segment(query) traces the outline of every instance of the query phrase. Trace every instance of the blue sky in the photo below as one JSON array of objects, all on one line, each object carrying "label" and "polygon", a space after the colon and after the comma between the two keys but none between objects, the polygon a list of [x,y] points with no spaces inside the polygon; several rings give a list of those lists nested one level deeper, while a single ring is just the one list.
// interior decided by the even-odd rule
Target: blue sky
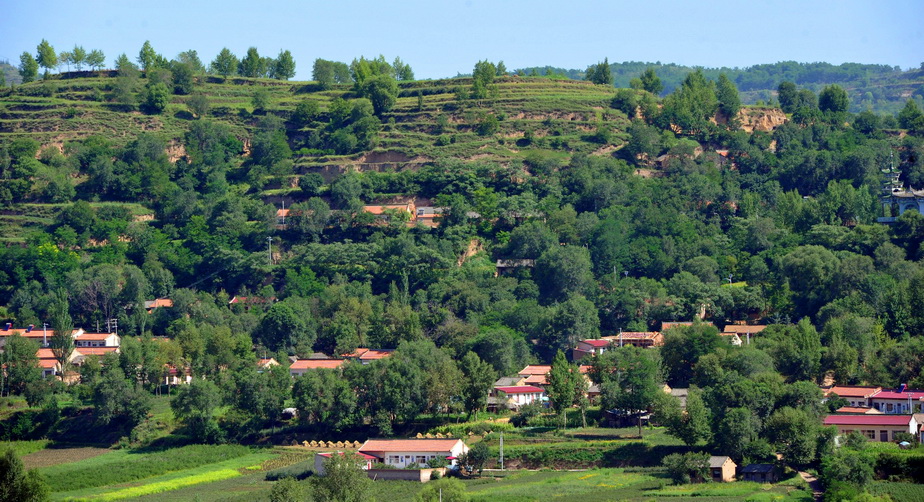
[{"label": "blue sky", "polygon": [[225,45],[240,56],[252,45],[263,55],[276,56],[281,49],[290,49],[297,63],[297,79],[310,80],[311,63],[317,57],[348,62],[361,55],[370,57],[382,54],[390,61],[397,55],[414,68],[417,78],[440,78],[468,72],[480,59],[503,60],[509,69],[546,65],[580,69],[608,57],[611,62],[628,61],[672,62],[685,65],[742,67],[785,60],[890,64],[905,68],[918,67],[924,59],[924,0],[856,1],[706,1],[595,1],[415,0],[403,1],[373,0],[305,1],[301,2],[188,0],[122,1],[0,0],[0,57],[16,65],[22,51],[33,52],[44,37],[60,52],[76,45],[105,51],[108,67],[122,51],[134,58],[145,40],[150,40],[155,50],[171,59],[184,50],[195,49],[207,65]]}]

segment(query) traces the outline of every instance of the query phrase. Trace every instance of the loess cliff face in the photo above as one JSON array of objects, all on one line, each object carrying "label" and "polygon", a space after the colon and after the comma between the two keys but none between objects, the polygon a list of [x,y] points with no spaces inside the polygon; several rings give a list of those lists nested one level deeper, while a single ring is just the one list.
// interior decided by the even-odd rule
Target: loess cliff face
[{"label": "loess cliff face", "polygon": [[738,118],[741,124],[741,129],[749,133],[756,131],[770,132],[784,123],[788,120],[784,112],[777,108],[742,108],[738,114]]}]

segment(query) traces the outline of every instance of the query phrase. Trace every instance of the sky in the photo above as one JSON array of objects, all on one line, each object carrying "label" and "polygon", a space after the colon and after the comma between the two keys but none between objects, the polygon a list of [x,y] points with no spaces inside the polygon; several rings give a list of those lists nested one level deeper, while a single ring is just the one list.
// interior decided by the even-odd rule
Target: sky
[{"label": "sky", "polygon": [[108,68],[123,51],[134,59],[145,40],[168,59],[193,48],[206,66],[224,46],[240,57],[253,45],[264,56],[277,56],[280,50],[290,50],[296,62],[296,80],[311,80],[311,64],[317,57],[349,63],[353,58],[383,55],[390,61],[396,56],[412,66],[417,79],[449,77],[470,72],[477,60],[503,61],[508,69],[539,66],[583,69],[607,57],[610,62],[639,61],[710,67],[742,67],[788,60],[838,64],[846,62],[886,64],[906,69],[919,66],[924,60],[924,1],[815,0],[741,1],[721,0],[648,0],[640,2],[591,0],[404,0],[273,1],[205,0],[104,1],[100,0],[0,0],[0,59],[17,66],[22,51],[33,53],[40,40],[47,39],[59,53],[76,46],[104,51]]}]

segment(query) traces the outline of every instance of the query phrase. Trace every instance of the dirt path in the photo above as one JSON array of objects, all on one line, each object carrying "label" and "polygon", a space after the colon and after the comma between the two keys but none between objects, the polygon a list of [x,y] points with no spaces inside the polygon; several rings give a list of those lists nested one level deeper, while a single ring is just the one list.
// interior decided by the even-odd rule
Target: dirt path
[{"label": "dirt path", "polygon": [[824,493],[821,482],[814,476],[807,472],[803,471],[799,471],[799,475],[807,482],[809,486],[812,491],[813,496],[816,501],[822,500]]}]

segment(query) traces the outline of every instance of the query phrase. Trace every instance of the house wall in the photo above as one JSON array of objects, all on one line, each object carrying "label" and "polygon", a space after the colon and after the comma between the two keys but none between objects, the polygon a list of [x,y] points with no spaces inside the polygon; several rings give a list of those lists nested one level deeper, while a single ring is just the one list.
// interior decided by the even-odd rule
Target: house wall
[{"label": "house wall", "polygon": [[916,432],[916,426],[913,421],[907,426],[877,425],[872,424],[866,425],[837,425],[838,433],[844,435],[854,431],[858,431],[872,441],[889,442],[894,439],[894,434],[898,432],[905,432],[913,434]]},{"label": "house wall", "polygon": [[[884,399],[873,397],[870,398],[871,406],[887,414],[907,414],[913,412],[909,407],[908,399]],[[924,412],[924,403],[922,403],[917,399],[911,399],[911,405],[915,412]]]},{"label": "house wall", "polygon": [[423,469],[369,469],[367,473],[370,478],[374,480],[398,480],[422,482],[423,483],[430,481],[434,471],[439,471],[444,476],[447,470],[446,468],[439,468],[437,469],[429,468]]},{"label": "house wall", "polygon": [[[387,465],[403,469],[412,463],[416,463],[421,466],[426,465],[429,460],[439,457],[443,458],[451,456],[455,457],[459,457],[465,453],[468,449],[461,441],[450,450],[438,452],[400,451],[379,452],[373,451],[364,451],[362,452],[380,458]],[[453,466],[457,465],[457,460],[451,460],[449,465]]]}]

